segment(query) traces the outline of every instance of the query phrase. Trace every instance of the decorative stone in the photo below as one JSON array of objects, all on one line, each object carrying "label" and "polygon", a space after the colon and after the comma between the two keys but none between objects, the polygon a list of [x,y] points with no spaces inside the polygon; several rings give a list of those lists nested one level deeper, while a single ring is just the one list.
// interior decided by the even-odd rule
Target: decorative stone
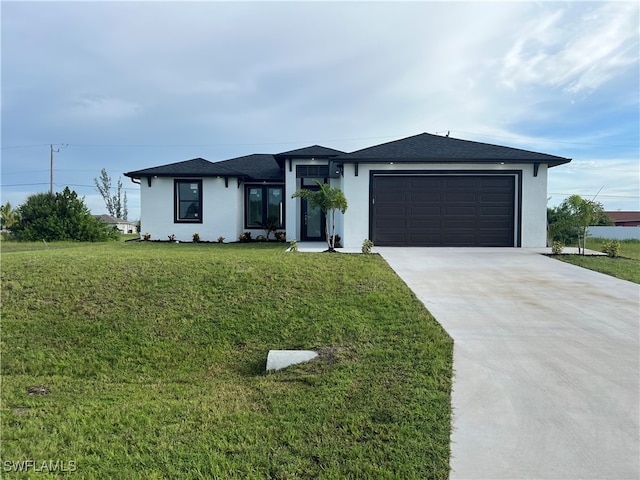
[{"label": "decorative stone", "polygon": [[309,361],[317,357],[319,355],[315,351],[293,350],[270,350],[267,357],[266,371],[275,370],[280,370],[289,366]]}]

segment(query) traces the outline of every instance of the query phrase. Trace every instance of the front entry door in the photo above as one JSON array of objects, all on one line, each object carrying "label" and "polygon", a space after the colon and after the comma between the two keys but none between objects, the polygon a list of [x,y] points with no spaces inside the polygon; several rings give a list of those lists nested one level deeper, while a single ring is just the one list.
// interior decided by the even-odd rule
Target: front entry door
[{"label": "front entry door", "polygon": [[[302,208],[301,229],[301,241],[326,241],[325,224],[325,216],[319,208],[311,208],[308,202],[303,199],[301,204]],[[304,187],[310,189],[312,188],[306,187]]]}]

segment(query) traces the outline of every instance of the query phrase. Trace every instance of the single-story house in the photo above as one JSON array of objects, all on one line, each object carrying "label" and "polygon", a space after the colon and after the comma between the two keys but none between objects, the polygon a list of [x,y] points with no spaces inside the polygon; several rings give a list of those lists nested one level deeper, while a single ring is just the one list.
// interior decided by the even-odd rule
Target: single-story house
[{"label": "single-story house", "polygon": [[104,223],[117,228],[121,234],[133,234],[138,233],[136,225],[128,220],[120,219],[110,215],[104,214],[100,215],[95,215],[96,218]]},{"label": "single-story house", "polygon": [[465,246],[542,247],[546,245],[547,174],[549,168],[568,163],[571,159],[519,149],[424,133],[348,153],[317,145],[275,154],[256,154],[215,162],[200,158],[124,173],[141,187],[141,233],[149,233],[152,239],[165,239],[171,234],[181,241],[191,241],[194,233],[198,233],[201,240],[214,241],[221,236],[233,242],[245,231],[253,232],[253,237],[264,233],[261,225],[275,219],[279,231],[286,231],[286,240],[325,241],[322,214],[309,208],[303,199],[290,197],[300,188],[317,189],[316,181],[341,188],[348,202],[347,212],[337,215],[336,230],[344,247],[359,248],[366,238],[379,246]]},{"label": "single-story house", "polygon": [[604,213],[610,217],[613,221],[616,226],[640,226],[640,211],[605,211]]}]

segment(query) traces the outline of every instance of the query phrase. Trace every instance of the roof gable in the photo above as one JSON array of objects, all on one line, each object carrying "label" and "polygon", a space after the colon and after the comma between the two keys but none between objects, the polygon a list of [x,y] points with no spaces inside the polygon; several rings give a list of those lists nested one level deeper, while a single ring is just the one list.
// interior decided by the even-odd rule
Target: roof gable
[{"label": "roof gable", "polygon": [[330,148],[318,145],[311,146],[285,152],[274,155],[277,157],[296,158],[300,158],[315,157],[324,158],[331,157],[344,154],[345,152]]},{"label": "roof gable", "polygon": [[462,161],[471,162],[530,162],[545,163],[553,166],[570,162],[570,159],[526,150],[440,136],[426,133],[417,135],[366,148],[333,158],[335,161],[344,162],[384,161],[427,162],[458,162]]}]

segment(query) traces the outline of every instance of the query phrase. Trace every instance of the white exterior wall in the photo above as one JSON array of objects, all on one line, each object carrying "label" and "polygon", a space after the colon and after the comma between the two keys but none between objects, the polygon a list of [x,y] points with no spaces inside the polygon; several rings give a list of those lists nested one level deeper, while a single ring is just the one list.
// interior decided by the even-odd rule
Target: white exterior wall
[{"label": "white exterior wall", "polygon": [[537,176],[533,177],[533,165],[527,165],[519,166],[523,171],[522,214],[522,248],[532,248],[545,247],[547,240],[547,180],[548,168],[546,164],[540,164]]},{"label": "white exterior wall", "polygon": [[216,241],[221,236],[225,237],[225,241],[237,241],[243,225],[243,187],[237,188],[237,182],[236,178],[230,178],[226,188],[224,178],[202,178],[202,223],[174,223],[174,178],[160,177],[152,179],[151,187],[148,186],[146,178],[142,178],[140,183],[141,193],[141,236],[148,232],[151,236],[151,240],[168,240],[169,235],[175,235],[177,240],[191,243],[194,233],[198,233],[202,241]]},{"label": "white exterior wall", "polygon": [[[346,214],[336,214],[336,233],[341,236],[343,246],[347,248],[360,248],[363,241],[369,237],[370,171],[412,171],[452,171],[459,170],[484,172],[491,171],[522,171],[522,193],[518,192],[516,183],[516,202],[522,197],[521,247],[545,247],[546,240],[547,166],[540,164],[537,177],[533,177],[533,164],[443,164],[417,165],[396,163],[395,165],[385,164],[359,164],[359,175],[355,177],[355,166],[351,164],[344,165],[344,175],[340,178],[330,179],[330,186],[342,188],[348,203]],[[236,178],[230,178],[226,188],[224,178],[202,178],[203,194],[203,223],[174,223],[174,178],[159,177],[153,178],[150,188],[145,177],[141,179],[141,235],[149,232],[152,240],[167,240],[169,235],[175,235],[177,240],[191,242],[194,233],[198,232],[202,241],[215,241],[222,235],[227,242],[236,241],[244,230],[244,185],[238,187]],[[326,160],[294,160],[290,172],[288,159],[284,164],[285,176],[285,212],[287,240],[300,239],[300,222],[301,200],[291,198],[292,194],[301,188],[301,182],[296,177],[296,166],[300,164],[326,164]],[[254,235],[265,234],[261,229],[253,229]],[[518,205],[514,222],[518,225]]]},{"label": "white exterior wall", "polygon": [[295,161],[291,171],[289,171],[289,162],[287,159],[284,164],[285,176],[285,190],[284,194],[285,210],[286,241],[290,241],[294,239],[300,239],[300,227],[299,223],[301,206],[300,203],[300,199],[291,199],[292,194],[299,189],[300,185],[299,179],[296,179],[296,174]]},{"label": "white exterior wall", "polygon": [[[533,176],[533,165],[527,164],[507,164],[503,165],[489,164],[426,164],[417,165],[396,163],[395,165],[385,164],[360,164],[358,170],[358,177],[355,176],[355,167],[352,163],[344,165],[344,176],[342,180],[342,187],[348,202],[349,208],[344,216],[342,228],[343,245],[348,248],[360,248],[363,241],[369,237],[369,183],[371,170],[380,171],[387,170],[391,172],[399,170],[434,171],[442,170],[447,171],[459,170],[484,172],[489,171],[511,171],[522,170],[522,220],[521,243],[522,247],[546,247],[546,241],[547,165],[540,164],[537,178]],[[517,204],[519,196],[516,183],[516,213],[515,222],[518,226],[518,208]]]},{"label": "white exterior wall", "polygon": [[612,240],[622,240],[633,239],[640,240],[640,226],[588,226],[588,237],[601,238]]}]

